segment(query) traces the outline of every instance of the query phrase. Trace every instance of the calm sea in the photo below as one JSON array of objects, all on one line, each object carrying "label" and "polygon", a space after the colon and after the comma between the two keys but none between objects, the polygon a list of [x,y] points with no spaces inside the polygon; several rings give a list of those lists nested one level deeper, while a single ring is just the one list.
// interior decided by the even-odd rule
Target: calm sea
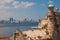
[{"label": "calm sea", "polygon": [[16,29],[18,27],[19,30],[25,30],[29,29],[33,27],[38,27],[38,24],[35,24],[35,26],[30,26],[32,25],[26,26],[10,26],[0,27],[0,37],[7,37],[11,35]]}]

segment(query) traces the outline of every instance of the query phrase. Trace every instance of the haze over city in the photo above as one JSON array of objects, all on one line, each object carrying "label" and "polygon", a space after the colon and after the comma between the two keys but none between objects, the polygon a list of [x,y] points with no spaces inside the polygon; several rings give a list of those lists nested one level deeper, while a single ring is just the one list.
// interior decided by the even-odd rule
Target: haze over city
[{"label": "haze over city", "polygon": [[[47,10],[47,7],[49,3],[50,2],[51,2],[51,0],[49,1],[50,0],[0,0],[0,20],[4,20],[3,19],[5,20],[11,17],[13,17],[15,19],[22,20],[26,18],[28,18],[32,19],[37,20],[44,17],[44,16],[47,12],[48,8]],[[60,8],[60,5],[57,4],[60,4],[60,0],[52,0],[52,3],[53,2],[55,6],[60,9],[59,6]]]}]

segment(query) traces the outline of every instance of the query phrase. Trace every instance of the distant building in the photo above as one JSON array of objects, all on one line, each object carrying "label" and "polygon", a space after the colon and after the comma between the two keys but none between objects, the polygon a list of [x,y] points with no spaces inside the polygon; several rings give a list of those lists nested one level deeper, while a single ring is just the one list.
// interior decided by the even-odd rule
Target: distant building
[{"label": "distant building", "polygon": [[15,19],[11,18],[10,18],[8,22],[13,23],[15,23]]}]

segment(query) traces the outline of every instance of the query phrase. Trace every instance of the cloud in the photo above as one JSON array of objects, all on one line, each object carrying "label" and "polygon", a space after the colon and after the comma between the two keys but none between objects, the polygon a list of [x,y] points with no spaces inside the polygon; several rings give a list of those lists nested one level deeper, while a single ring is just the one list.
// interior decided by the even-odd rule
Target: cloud
[{"label": "cloud", "polygon": [[53,1],[49,0],[48,4],[49,2],[49,4],[52,3],[53,5]]},{"label": "cloud", "polygon": [[13,0],[3,0],[1,1],[9,3],[15,1]]},{"label": "cloud", "polygon": [[36,3],[30,2],[23,2],[22,0],[21,5],[21,6],[27,8],[32,6]]},{"label": "cloud", "polygon": [[17,8],[21,7],[19,8],[27,8],[32,6],[36,3],[30,2],[26,2],[20,1],[22,2],[16,1],[13,2],[13,7]]},{"label": "cloud", "polygon": [[10,0],[0,0],[0,8],[27,8],[32,6],[36,3],[32,2],[26,2],[22,1]]},{"label": "cloud", "polygon": [[8,3],[12,1],[4,0],[0,0],[0,8],[9,8],[9,7],[5,5]]},{"label": "cloud", "polygon": [[20,6],[20,2],[18,1],[14,1],[12,4],[13,7],[15,8],[19,8]]}]

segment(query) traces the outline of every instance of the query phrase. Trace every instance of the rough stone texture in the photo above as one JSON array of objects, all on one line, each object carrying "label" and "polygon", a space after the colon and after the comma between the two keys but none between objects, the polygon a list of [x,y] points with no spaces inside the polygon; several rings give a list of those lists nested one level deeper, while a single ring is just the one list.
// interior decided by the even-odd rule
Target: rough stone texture
[{"label": "rough stone texture", "polygon": [[25,40],[21,31],[17,29],[16,29],[14,33],[13,31],[13,33],[9,38],[9,40]]},{"label": "rough stone texture", "polygon": [[[40,22],[39,25],[38,24],[39,28],[42,28],[43,25],[45,25],[45,24],[47,25],[47,30],[48,30],[50,36],[51,36],[52,40],[60,40],[60,13],[58,9],[56,9],[56,11],[54,11],[54,6],[51,6],[52,4],[51,4],[48,6],[48,12],[47,15],[45,16],[45,19],[39,21]],[[45,19],[46,19],[46,20]],[[45,20],[45,21],[44,21]]]}]

